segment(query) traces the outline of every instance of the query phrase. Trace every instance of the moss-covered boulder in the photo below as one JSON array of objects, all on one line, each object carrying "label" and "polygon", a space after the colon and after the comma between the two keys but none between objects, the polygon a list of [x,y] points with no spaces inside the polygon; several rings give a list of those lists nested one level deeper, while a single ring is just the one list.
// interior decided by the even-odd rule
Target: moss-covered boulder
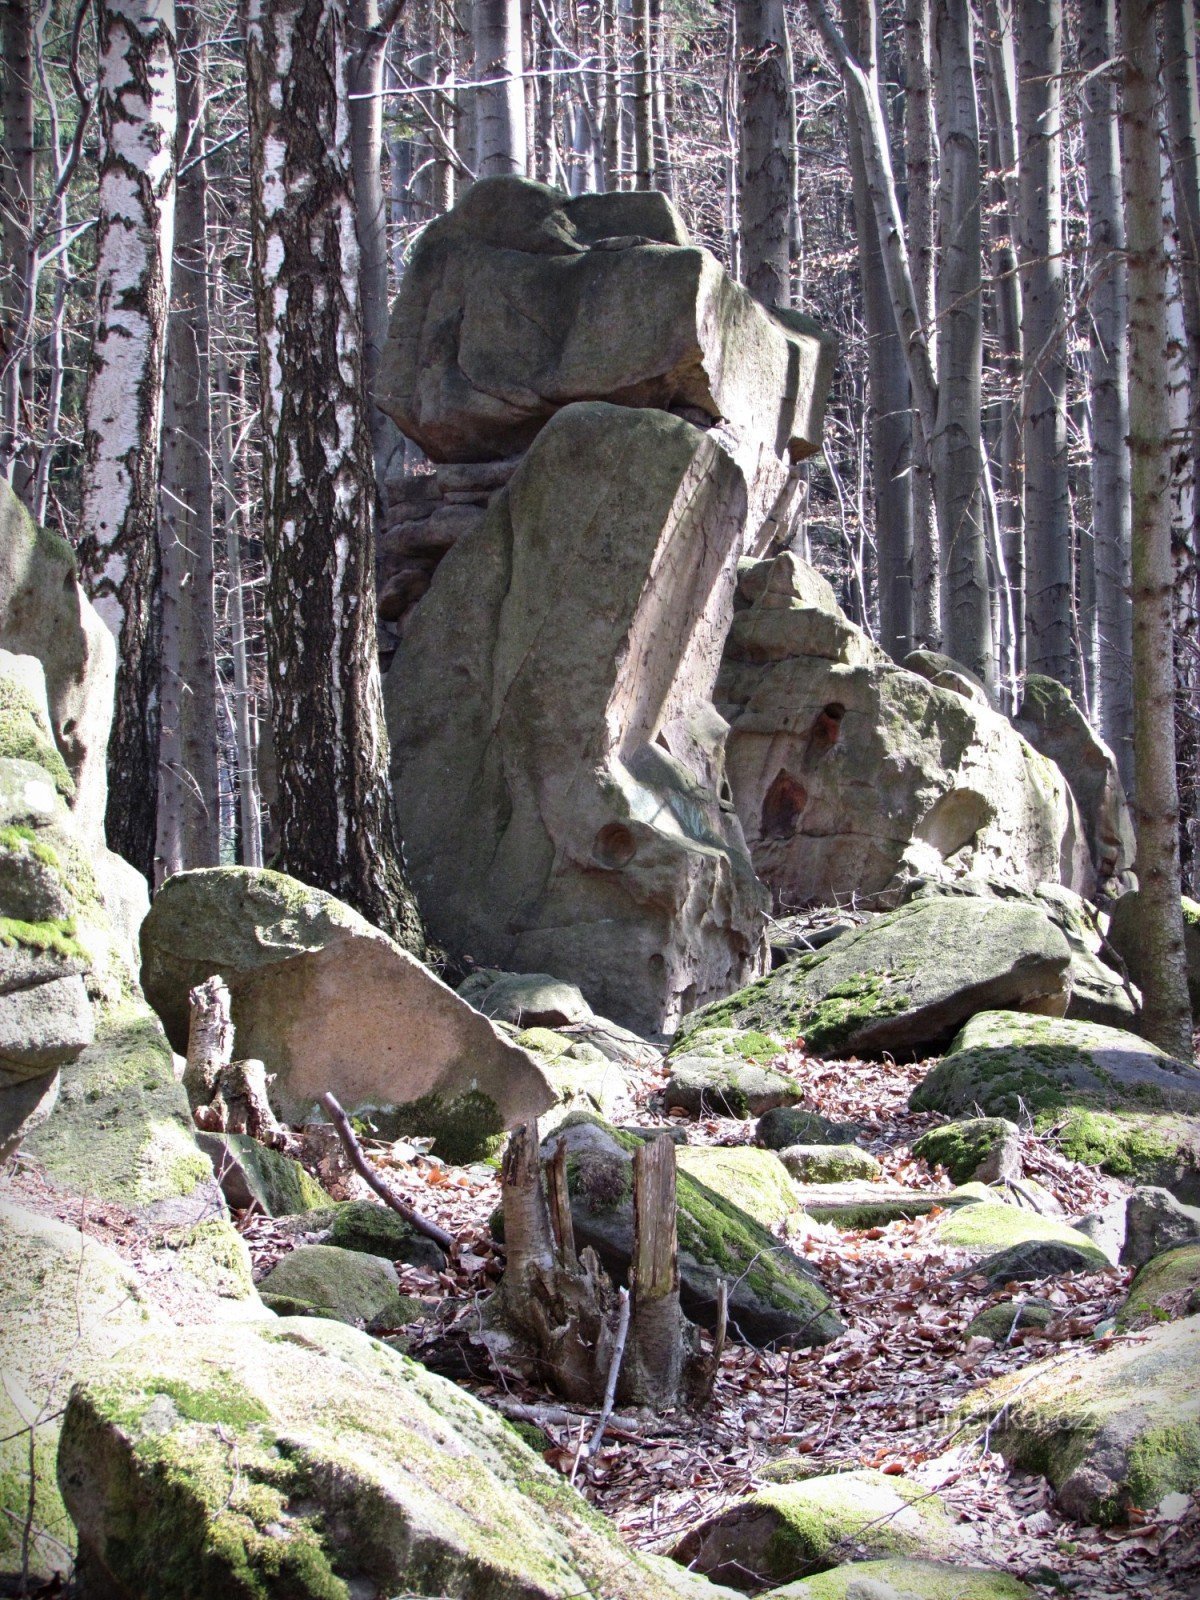
[{"label": "moss-covered boulder", "polygon": [[1080,1348],[1001,1378],[969,1398],[964,1415],[979,1424],[991,1423],[991,1442],[1017,1468],[1042,1473],[1054,1488],[1064,1513],[1078,1522],[1106,1524],[1123,1519],[1133,1507],[1150,1511],[1170,1492],[1191,1493],[1200,1485],[1200,1387],[1196,1383],[1200,1333],[1200,1317],[1193,1316],[1149,1329],[1136,1340],[1121,1341],[1106,1349]]},{"label": "moss-covered boulder", "polygon": [[370,1111],[377,1126],[392,1136],[403,1134],[434,1137],[436,1153],[453,1163],[491,1154],[505,1128],[546,1110],[556,1098],[533,1056],[521,1050],[400,946],[335,898],[278,872],[231,867],[179,873],[162,886],[141,929],[142,983],[176,1050],[186,1049],[188,992],[195,984],[218,972],[229,985],[239,1056],[260,1058],[276,1078],[271,1092],[279,1115],[298,1122],[307,1119],[321,1092],[331,1090],[348,1110]]},{"label": "moss-covered boulder", "polygon": [[[1085,1235],[1072,1228],[1064,1219],[1044,1215],[993,1199],[979,1205],[959,1206],[947,1211],[937,1224],[936,1237],[941,1244],[968,1252],[975,1271],[985,1271],[989,1259],[1032,1246],[1058,1246],[1070,1252],[1079,1265],[1060,1267],[1056,1270],[1102,1270],[1110,1264],[1102,1251]],[[1014,1256],[1006,1263],[1016,1269],[1023,1264]],[[1001,1260],[996,1262],[998,1270],[1007,1264]]]},{"label": "moss-covered boulder", "polygon": [[[75,1377],[90,1361],[107,1358],[158,1320],[132,1271],[110,1250],[65,1224],[0,1201],[0,1345],[4,1381],[0,1386],[0,1572],[20,1571],[21,1532],[32,1501],[31,1575],[35,1579],[70,1570],[75,1532],[62,1504],[54,1471],[62,1410]],[[33,1479],[29,1475],[31,1430]]]},{"label": "moss-covered boulder", "polygon": [[790,1040],[801,1036],[811,1052],[830,1056],[926,1050],[948,1042],[965,1020],[977,1012],[1002,1005],[1037,1011],[1063,1011],[1067,997],[1066,974],[1070,953],[1063,935],[1033,906],[971,896],[916,901],[836,940],[829,948],[788,963],[734,995],[690,1015],[680,1028],[683,1043],[703,1028],[726,1026],[757,1030]]},{"label": "moss-covered boulder", "polygon": [[1200,1199],[1200,1071],[1135,1035],[1102,1025],[1009,1012],[981,1012],[963,1027],[947,1053],[909,1097],[913,1109],[969,1116],[977,1109],[991,1116],[1012,1118],[1031,1115],[1038,1132],[1051,1133],[1065,1155],[1134,1182],[1164,1185],[1185,1200]]},{"label": "moss-covered boulder", "polygon": [[[804,1263],[774,1232],[798,1211],[794,1186],[775,1154],[746,1147],[732,1149],[686,1148],[678,1151],[678,1225],[681,1304],[689,1318],[710,1328],[715,1325],[719,1284],[728,1285],[730,1334],[756,1345],[789,1338],[799,1345],[823,1343],[840,1334],[842,1325]],[[566,1166],[576,1244],[594,1248],[608,1271],[620,1282],[627,1281],[633,1235],[632,1154],[639,1142],[637,1136],[613,1129],[593,1118],[572,1118],[547,1141],[547,1149],[560,1138],[566,1142]]]},{"label": "moss-covered boulder", "polygon": [[1048,1302],[1033,1297],[1019,1301],[1010,1300],[987,1308],[981,1312],[966,1326],[967,1337],[985,1338],[999,1345],[1007,1344],[1017,1331],[1032,1328],[1046,1328],[1060,1313]]},{"label": "moss-covered boulder", "polygon": [[397,1271],[389,1259],[322,1244],[301,1245],[282,1257],[261,1281],[260,1292],[267,1307],[282,1316],[317,1316],[376,1331],[398,1327],[415,1317],[415,1302],[399,1293]]},{"label": "moss-covered boulder", "polygon": [[[763,1036],[754,1034],[739,1035],[731,1030],[710,1030],[697,1035],[689,1049],[669,1059],[670,1075],[661,1092],[661,1103],[668,1112],[680,1109],[696,1119],[708,1116],[731,1117],[743,1120],[800,1101],[803,1091],[794,1081],[755,1058]],[[739,1047],[742,1040],[748,1041],[744,1051]]]},{"label": "moss-covered boulder", "polygon": [[897,1184],[864,1180],[854,1180],[849,1182],[795,1184],[796,1196],[806,1215],[814,1221],[847,1230],[861,1230],[927,1215],[934,1210],[976,1206],[993,1198],[984,1185],[970,1184],[949,1192],[909,1189]]},{"label": "moss-covered boulder", "polygon": [[759,1118],[755,1131],[755,1143],[768,1149],[781,1150],[797,1144],[854,1144],[860,1130],[857,1124],[835,1121],[799,1106],[787,1106],[773,1109]]},{"label": "moss-covered boulder", "polygon": [[875,1157],[854,1145],[797,1144],[781,1150],[779,1156],[786,1169],[799,1183],[822,1184],[835,1184],[861,1180],[868,1181],[881,1177],[883,1169]]},{"label": "moss-covered boulder", "polygon": [[748,1590],[788,1584],[849,1559],[894,1556],[943,1557],[962,1550],[968,1541],[940,1499],[908,1481],[868,1469],[766,1488],[691,1529],[672,1552],[673,1558],[717,1582]]},{"label": "moss-covered boulder", "polygon": [[414,1265],[439,1269],[445,1265],[444,1253],[432,1240],[419,1233],[395,1211],[372,1201],[349,1201],[338,1206],[332,1216],[328,1242],[337,1248],[380,1257],[392,1262],[401,1261]]},{"label": "moss-covered boulder", "polygon": [[913,1145],[913,1153],[933,1167],[941,1166],[955,1183],[964,1183],[976,1178],[983,1183],[999,1182],[1018,1176],[1020,1171],[1020,1131],[1016,1124],[1004,1118],[986,1117],[949,1123],[924,1133]]},{"label": "moss-covered boulder", "polygon": [[900,1559],[888,1559],[879,1561],[851,1562],[773,1592],[772,1600],[970,1600],[1034,1600],[1035,1591],[1014,1576],[992,1568]]},{"label": "moss-covered boulder", "polygon": [[993,1288],[1013,1283],[1037,1282],[1060,1276],[1100,1270],[1109,1264],[1100,1251],[1058,1240],[1035,1240],[1020,1242],[985,1257],[973,1265],[972,1276],[984,1278]]},{"label": "moss-covered boulder", "polygon": [[1194,1315],[1200,1311],[1200,1241],[1180,1245],[1157,1255],[1138,1271],[1117,1314],[1117,1326],[1124,1331],[1144,1328],[1157,1323]]},{"label": "moss-covered boulder", "polygon": [[515,1043],[535,1056],[556,1099],[555,1104],[538,1119],[543,1130],[557,1125],[573,1111],[592,1111],[610,1121],[618,1115],[630,1097],[630,1086],[622,1059],[625,1053],[622,1048],[607,1052],[589,1038],[579,1038],[541,1026],[525,1028],[516,1034]]},{"label": "moss-covered boulder", "polygon": [[353,1595],[431,1594],[470,1600],[562,1600],[587,1592],[620,1600],[668,1600],[698,1592],[695,1579],[624,1546],[612,1526],[531,1451],[512,1428],[468,1394],[356,1330],[332,1322],[286,1319],[252,1327],[175,1331],[121,1352],[74,1389],[64,1422],[58,1469],[63,1495],[79,1529],[81,1580],[97,1593],[149,1594],[165,1600],[258,1595],[290,1600],[350,1600]]},{"label": "moss-covered boulder", "polygon": [[268,1218],[327,1208],[331,1205],[330,1196],[299,1162],[262,1144],[249,1135],[199,1132],[196,1137],[198,1145],[211,1162],[215,1176],[230,1206],[240,1211],[256,1205]]}]

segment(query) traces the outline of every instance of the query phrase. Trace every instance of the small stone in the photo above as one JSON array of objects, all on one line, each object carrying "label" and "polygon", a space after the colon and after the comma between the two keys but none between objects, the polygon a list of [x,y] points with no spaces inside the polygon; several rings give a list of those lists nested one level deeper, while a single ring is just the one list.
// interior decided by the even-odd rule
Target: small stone
[{"label": "small stone", "polygon": [[1126,1211],[1126,1235],[1120,1258],[1122,1265],[1140,1267],[1164,1250],[1200,1237],[1200,1208],[1184,1205],[1165,1189],[1145,1186],[1136,1190],[1129,1198]]},{"label": "small stone", "polygon": [[781,1150],[792,1146],[809,1144],[844,1145],[854,1144],[860,1130],[856,1124],[833,1121],[816,1112],[797,1106],[781,1106],[767,1112],[759,1118],[755,1132],[755,1143],[768,1149]]},{"label": "small stone", "polygon": [[685,1055],[671,1060],[672,1073],[661,1093],[662,1104],[669,1113],[680,1110],[693,1117],[722,1116],[744,1120],[801,1098],[801,1090],[793,1081],[767,1067],[734,1056],[718,1057]]},{"label": "small stone", "polygon": [[328,1245],[301,1245],[279,1260],[259,1285],[264,1304],[281,1316],[319,1316],[372,1330],[393,1328],[413,1319],[415,1302],[400,1295],[398,1275],[390,1260]]},{"label": "small stone", "polygon": [[1021,1134],[1016,1124],[1003,1118],[974,1118],[944,1125],[921,1136],[913,1146],[913,1153],[933,1166],[942,1166],[955,1183],[964,1183],[974,1179],[984,1183],[1007,1182],[1021,1175]]},{"label": "small stone", "polygon": [[986,1338],[997,1344],[1006,1344],[1015,1332],[1030,1327],[1045,1328],[1059,1313],[1048,1301],[1032,1298],[1021,1301],[1009,1301],[988,1308],[975,1317],[967,1326],[965,1333],[967,1337]]},{"label": "small stone", "polygon": [[853,1145],[831,1145],[808,1144],[789,1146],[778,1153],[786,1169],[798,1180],[809,1183],[839,1183],[862,1179],[867,1180],[881,1177],[883,1169],[875,1157]]}]

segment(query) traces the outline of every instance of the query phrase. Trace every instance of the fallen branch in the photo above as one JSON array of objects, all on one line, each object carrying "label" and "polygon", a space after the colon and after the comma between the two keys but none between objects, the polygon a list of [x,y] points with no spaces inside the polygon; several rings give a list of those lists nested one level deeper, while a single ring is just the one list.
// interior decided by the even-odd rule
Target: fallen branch
[{"label": "fallen branch", "polygon": [[332,1093],[326,1092],[318,1097],[330,1116],[352,1166],[381,1199],[416,1230],[435,1242],[450,1255],[456,1246],[453,1236],[410,1206],[374,1169],[363,1152],[345,1111]]},{"label": "fallen branch", "polygon": [[617,1383],[630,1323],[630,1298],[628,1290],[623,1287],[618,1290],[619,1318],[602,1407],[594,1432],[582,1455],[589,1458],[597,1452],[601,1444],[614,1406]]}]

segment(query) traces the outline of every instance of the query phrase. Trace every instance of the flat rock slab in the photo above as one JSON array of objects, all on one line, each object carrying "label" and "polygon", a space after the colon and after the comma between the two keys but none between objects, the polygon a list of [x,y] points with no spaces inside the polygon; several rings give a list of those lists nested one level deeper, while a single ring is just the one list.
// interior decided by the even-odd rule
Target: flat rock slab
[{"label": "flat rock slab", "polygon": [[533,1058],[508,1040],[418,961],[335,898],[273,871],[221,867],[178,874],[159,890],[142,930],[143,985],[178,1052],[186,1051],[188,994],[192,986],[217,972],[230,987],[238,1055],[258,1057],[276,1077],[271,1093],[274,1108],[285,1121],[305,1122],[322,1092],[331,1090],[348,1110],[373,1110],[375,1122],[392,1133],[433,1134],[447,1159],[473,1159],[504,1129],[548,1109],[556,1098]]},{"label": "flat rock slab", "polygon": [[1071,955],[1064,937],[1043,914],[1029,906],[970,896],[922,900],[880,916],[860,930],[840,936],[827,950],[792,961],[737,993],[688,1016],[680,1029],[683,1049],[694,1030],[719,1025],[761,1030],[791,1040],[802,1036],[811,1053],[830,1056],[877,1055],[886,1052],[919,1052],[949,1041],[964,1021],[979,1011],[1003,1005],[1037,1011],[1064,1010],[1067,998],[1065,976]]},{"label": "flat rock slab", "polygon": [[876,1179],[882,1176],[882,1169],[878,1160],[868,1152],[852,1144],[797,1144],[783,1148],[778,1154],[784,1166],[799,1183],[820,1185]]},{"label": "flat rock slab", "polygon": [[126,1350],[74,1390],[65,1416],[59,1467],[64,1496],[80,1532],[80,1578],[97,1592],[145,1593],[147,1572],[158,1600],[255,1592],[285,1594],[292,1600],[326,1600],[346,1593],[440,1595],[462,1600],[564,1600],[587,1592],[624,1600],[675,1600],[704,1593],[692,1577],[624,1545],[612,1526],[531,1451],[507,1423],[463,1391],[355,1329],[316,1319],[283,1319],[237,1329],[179,1330]]},{"label": "flat rock slab", "polygon": [[991,1440],[1012,1466],[1046,1475],[1065,1514],[1076,1521],[1101,1524],[1124,1520],[1133,1506],[1149,1512],[1169,1493],[1192,1494],[1200,1484],[1200,1387],[1196,1382],[1200,1349],[1200,1317],[1190,1316],[1100,1350],[1082,1347],[1001,1378],[972,1396],[963,1409],[970,1421],[992,1421]]},{"label": "flat rock slab", "polygon": [[1036,1591],[1011,1575],[992,1568],[903,1559],[849,1562],[813,1577],[774,1591],[772,1600],[869,1600],[948,1600],[1034,1600]]},{"label": "flat rock slab", "polygon": [[[828,1342],[844,1329],[803,1260],[774,1233],[798,1212],[793,1184],[777,1157],[760,1149],[679,1148],[678,1152],[678,1230],[681,1303],[686,1316],[704,1326],[715,1327],[720,1283],[728,1285],[730,1335],[758,1346],[789,1338],[801,1346]],[[571,1118],[544,1143],[547,1154],[559,1138],[566,1142],[568,1184],[577,1247],[591,1246],[617,1282],[627,1282],[633,1240],[632,1153],[640,1142],[638,1136],[606,1127],[597,1118]]]},{"label": "flat rock slab", "polygon": [[972,1185],[950,1192],[907,1189],[899,1185],[862,1180],[825,1183],[796,1183],[794,1187],[798,1202],[809,1217],[820,1223],[828,1223],[843,1229],[858,1230],[927,1215],[934,1210],[976,1205],[992,1199],[983,1185]]},{"label": "flat rock slab", "polygon": [[818,448],[836,344],[810,318],[768,312],[735,282],[708,251],[694,247],[671,203],[659,194],[568,195],[522,179],[506,177],[478,181],[449,213],[427,226],[417,242],[394,307],[375,400],[437,462],[478,462],[524,450],[554,411],[572,402],[597,399],[641,407],[688,407],[762,442],[777,455],[801,459]]},{"label": "flat rock slab", "polygon": [[719,1582],[750,1590],[787,1584],[853,1556],[946,1556],[968,1547],[969,1537],[938,1498],[912,1482],[871,1470],[862,1470],[771,1487],[733,1505],[689,1531],[672,1552],[674,1559]]}]

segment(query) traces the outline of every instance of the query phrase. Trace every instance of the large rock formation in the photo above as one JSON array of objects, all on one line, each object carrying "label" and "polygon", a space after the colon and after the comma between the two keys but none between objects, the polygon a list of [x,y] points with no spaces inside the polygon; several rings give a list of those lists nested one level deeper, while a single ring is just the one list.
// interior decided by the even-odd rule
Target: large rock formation
[{"label": "large rock formation", "polygon": [[840,611],[829,584],[794,555],[743,566],[734,618],[714,699],[731,728],[726,750],[729,781],[756,870],[782,906],[829,902],[851,893],[874,894],[912,875],[992,877],[1031,891],[1044,881],[1088,892],[1093,875],[1078,809],[1061,773],[980,700],[896,666]]}]

